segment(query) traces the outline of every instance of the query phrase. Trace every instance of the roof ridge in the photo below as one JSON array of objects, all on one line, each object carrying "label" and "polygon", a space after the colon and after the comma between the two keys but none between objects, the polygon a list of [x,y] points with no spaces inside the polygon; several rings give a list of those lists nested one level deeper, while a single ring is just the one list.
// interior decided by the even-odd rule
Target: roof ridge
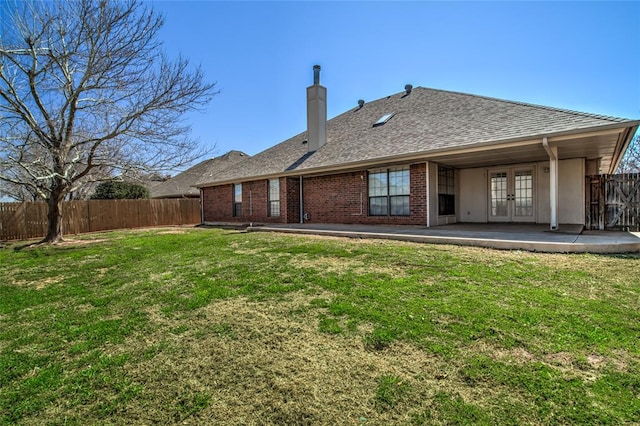
[{"label": "roof ridge", "polygon": [[[237,165],[238,162],[244,162],[253,157],[242,151],[232,149],[222,155],[210,159],[207,165],[211,167],[211,164],[216,165],[221,165],[221,167],[212,171],[210,168],[206,168],[195,181],[193,184],[196,185],[204,179],[207,178],[212,179],[215,177]],[[224,160],[229,160],[232,154],[236,153],[239,157],[245,157],[232,163]]]},{"label": "roof ridge", "polygon": [[421,89],[454,94],[502,102],[529,107],[571,114],[579,116],[600,119],[616,122],[633,121],[629,118],[619,117],[608,115],[591,113],[564,108],[555,107],[527,102],[500,98],[496,97],[468,93],[456,91],[432,88],[428,87],[419,86],[413,89]]}]

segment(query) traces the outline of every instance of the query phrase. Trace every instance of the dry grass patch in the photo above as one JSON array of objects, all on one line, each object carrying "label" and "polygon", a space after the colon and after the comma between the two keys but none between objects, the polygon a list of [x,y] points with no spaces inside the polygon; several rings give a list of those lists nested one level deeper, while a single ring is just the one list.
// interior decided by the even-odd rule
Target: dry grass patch
[{"label": "dry grass patch", "polygon": [[396,277],[406,276],[406,269],[393,265],[383,265],[376,263],[369,263],[360,258],[338,257],[315,257],[311,258],[307,256],[299,255],[288,262],[293,266],[300,268],[309,268],[337,274],[354,273],[358,275],[370,273],[390,275]]},{"label": "dry grass patch", "polygon": [[103,238],[85,239],[87,238],[78,239],[72,239],[66,238],[52,245],[62,247],[78,246],[82,246],[92,244],[102,243],[109,240]]},{"label": "dry grass patch", "polygon": [[52,277],[48,277],[35,280],[13,280],[12,283],[13,285],[41,290],[51,285],[57,284],[64,280],[65,276],[56,276]]},{"label": "dry grass patch", "polygon": [[157,234],[162,235],[172,235],[185,234],[186,232],[186,230],[185,229],[177,228],[173,228],[171,229],[163,229],[158,231]]},{"label": "dry grass patch", "polygon": [[615,354],[608,356],[593,354],[582,355],[568,352],[561,352],[546,354],[535,354],[522,347],[505,348],[479,341],[465,351],[468,357],[474,354],[481,354],[492,359],[509,364],[525,365],[531,363],[539,363],[547,366],[561,373],[567,378],[578,377],[586,381],[593,381],[613,371],[620,373],[627,373],[628,365],[632,358],[629,354]]},{"label": "dry grass patch", "polygon": [[519,347],[513,348],[507,348],[497,347],[483,342],[478,344],[474,345],[473,350],[494,358],[497,360],[508,362],[514,362],[520,364],[528,363],[537,360],[536,356],[524,348]]},{"label": "dry grass patch", "polygon": [[[145,354],[146,360],[124,364],[123,369],[132,382],[145,387],[140,395],[121,407],[120,417],[135,423],[232,424],[358,424],[364,419],[374,424],[405,423],[428,408],[431,399],[437,392],[454,392],[466,400],[481,403],[491,391],[478,386],[470,387],[455,379],[457,366],[445,363],[405,342],[396,342],[380,352],[366,350],[361,335],[328,335],[318,331],[316,313],[300,309],[317,296],[298,293],[290,300],[275,304],[249,301],[243,298],[215,302],[207,306],[194,318],[168,318],[155,308],[148,310],[149,320],[157,325],[155,333],[135,336],[122,345],[113,345],[105,353],[108,357],[127,352]],[[93,421],[96,406],[75,407],[65,410],[62,403],[39,415],[38,421],[53,421],[65,416]],[[392,406],[382,406],[377,402],[380,380],[385,377],[397,377],[405,391]]]}]

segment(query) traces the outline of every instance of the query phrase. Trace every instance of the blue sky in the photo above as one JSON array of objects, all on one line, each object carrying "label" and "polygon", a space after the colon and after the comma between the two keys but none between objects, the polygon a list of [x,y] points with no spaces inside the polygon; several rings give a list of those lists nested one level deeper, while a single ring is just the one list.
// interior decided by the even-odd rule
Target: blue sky
[{"label": "blue sky", "polygon": [[181,54],[202,67],[208,80],[216,83],[220,92],[202,113],[187,115],[195,136],[208,148],[216,147],[215,156],[235,148],[253,155],[306,129],[305,88],[312,83],[312,65],[322,65],[321,82],[328,90],[328,116],[333,117],[357,105],[357,99],[371,101],[403,90],[405,84],[469,93],[635,119],[640,118],[640,2],[234,2],[149,0],[149,4],[166,16],[166,22],[161,35],[169,55]]}]

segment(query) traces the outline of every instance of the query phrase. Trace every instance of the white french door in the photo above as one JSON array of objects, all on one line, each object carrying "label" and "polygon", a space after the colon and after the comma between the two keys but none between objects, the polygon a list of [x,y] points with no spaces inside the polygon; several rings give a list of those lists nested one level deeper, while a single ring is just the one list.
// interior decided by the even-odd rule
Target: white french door
[{"label": "white french door", "polygon": [[535,222],[534,183],[534,171],[533,167],[511,167],[513,168],[493,169],[489,170],[489,210],[488,215],[489,221],[496,222]]}]

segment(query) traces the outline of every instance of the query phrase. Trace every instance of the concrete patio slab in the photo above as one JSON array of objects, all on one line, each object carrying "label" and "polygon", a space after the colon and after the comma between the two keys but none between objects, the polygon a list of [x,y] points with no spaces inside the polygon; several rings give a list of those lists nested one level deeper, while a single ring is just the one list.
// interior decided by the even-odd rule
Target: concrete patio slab
[{"label": "concrete patio slab", "polygon": [[357,225],[333,224],[305,224],[270,224],[261,226],[254,224],[246,228],[250,232],[277,232],[359,238],[374,238],[440,244],[450,244],[512,250],[522,250],[555,253],[619,253],[640,252],[640,233],[604,231],[582,231],[581,225],[560,225],[559,231],[550,231],[548,225],[540,224],[458,224],[434,227],[407,226]]}]

